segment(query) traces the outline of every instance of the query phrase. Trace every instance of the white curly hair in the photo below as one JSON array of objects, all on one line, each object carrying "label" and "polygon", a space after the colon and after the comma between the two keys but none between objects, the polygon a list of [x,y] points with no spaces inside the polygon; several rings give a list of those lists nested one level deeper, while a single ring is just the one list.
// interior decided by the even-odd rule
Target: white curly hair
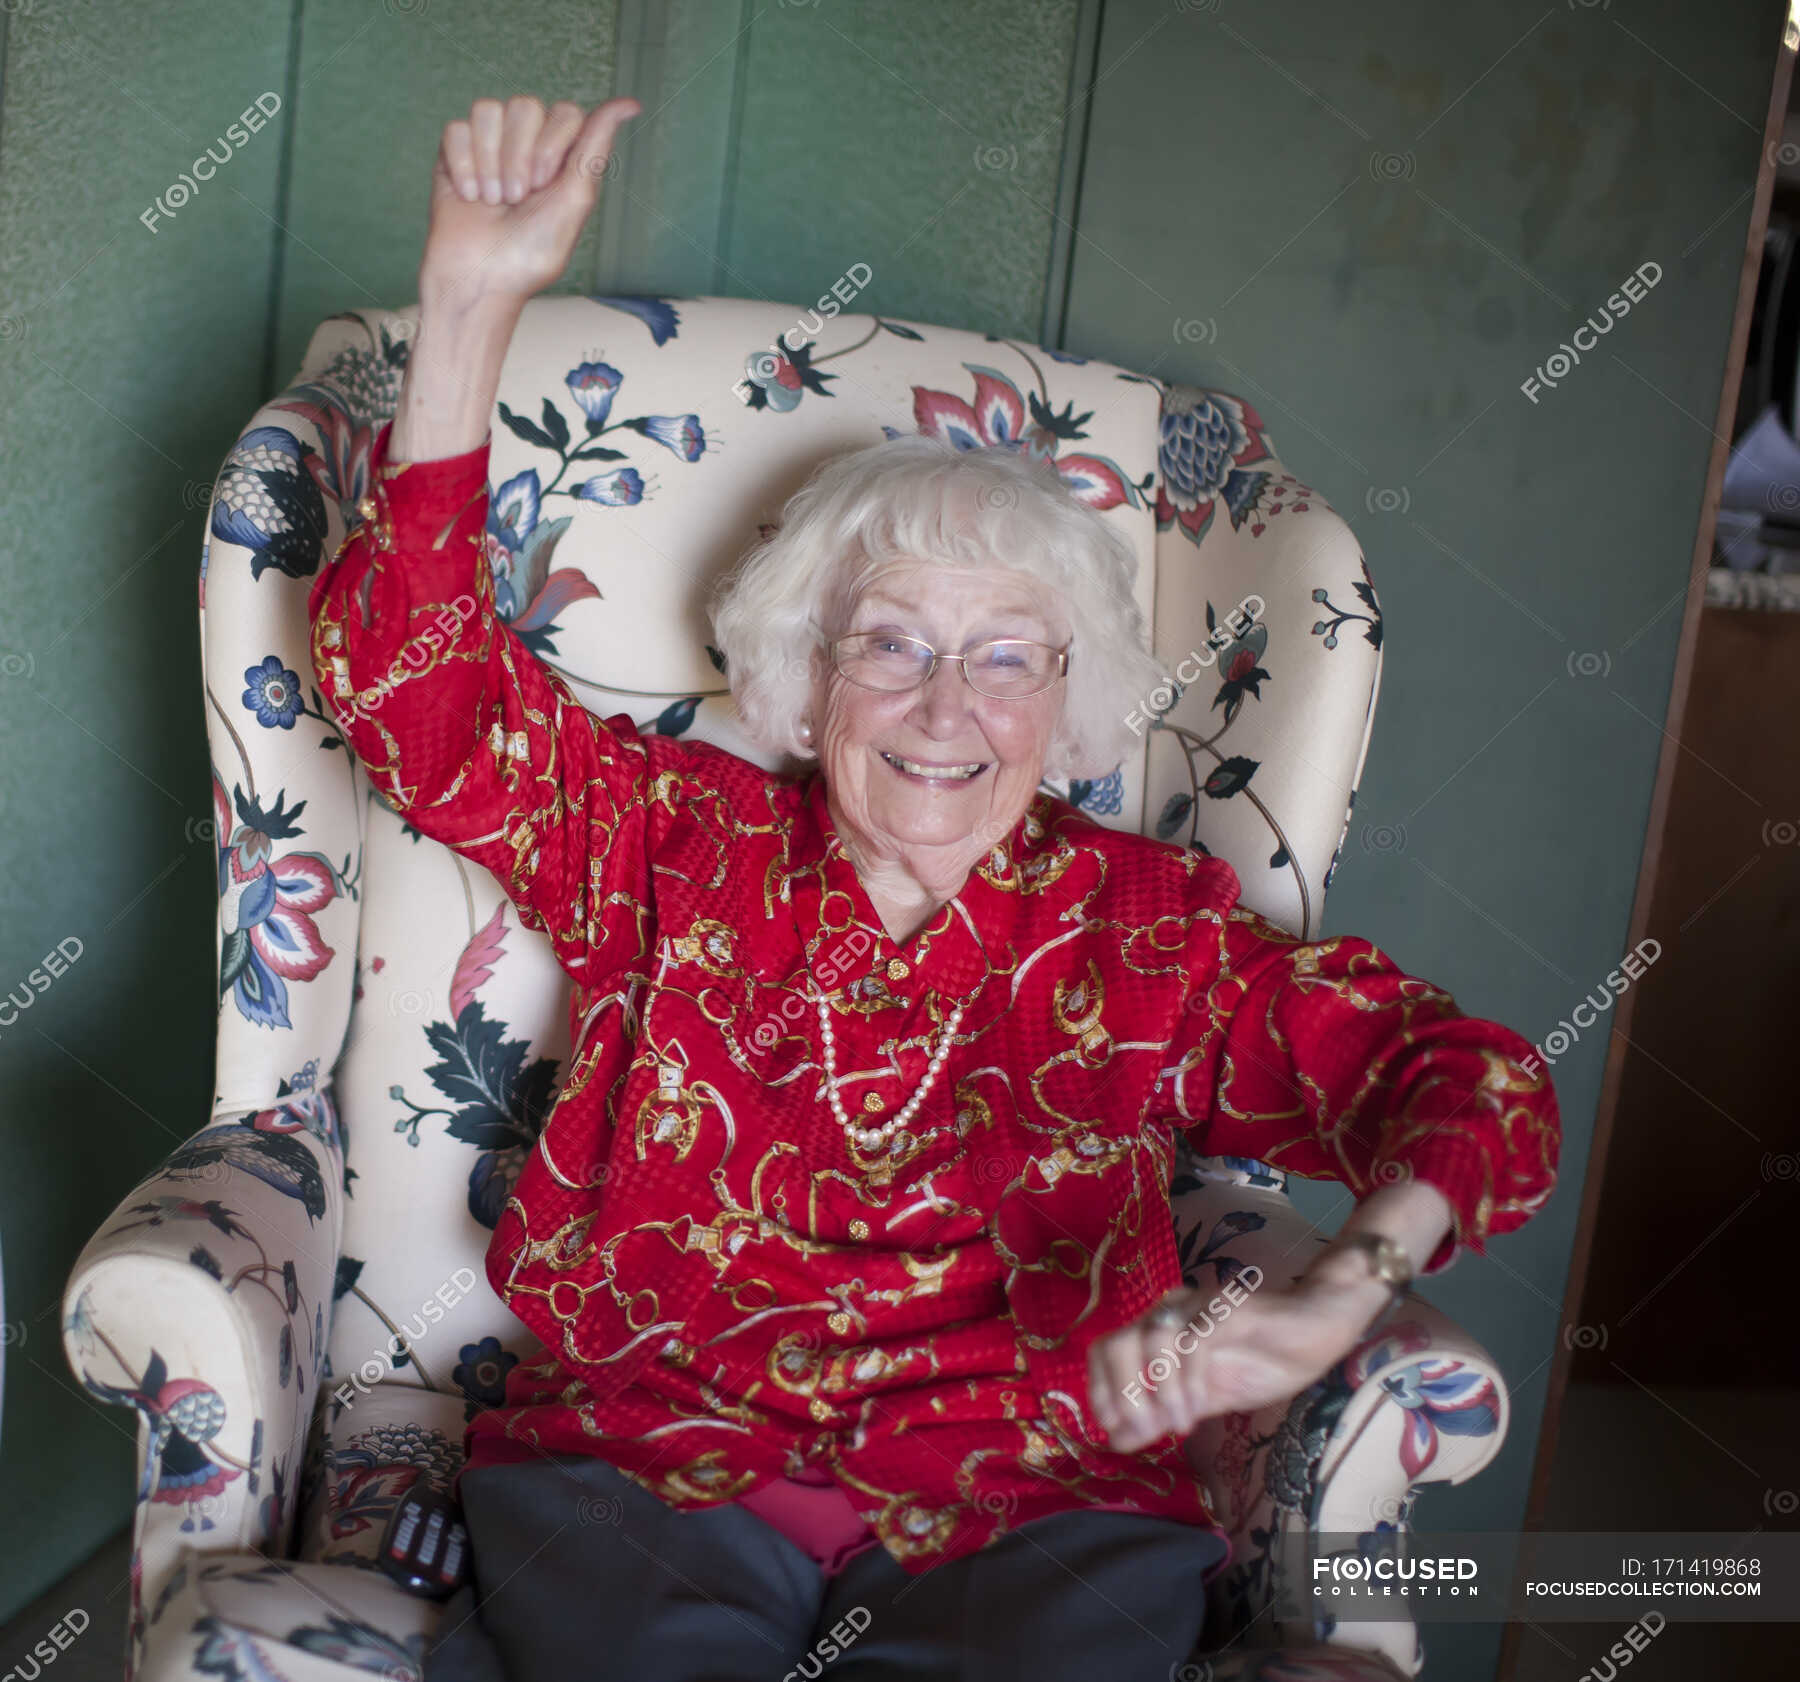
[{"label": "white curly hair", "polygon": [[815,750],[799,730],[812,702],[812,658],[828,637],[841,634],[863,582],[884,565],[906,560],[1014,572],[1060,594],[1073,636],[1061,711],[1046,751],[1045,777],[1105,777],[1141,742],[1142,712],[1152,691],[1171,681],[1165,666],[1147,649],[1143,614],[1132,592],[1138,562],[1130,544],[1099,512],[1078,499],[1051,465],[1005,447],[960,448],[941,438],[908,433],[825,460],[784,504],[777,531],[751,547],[716,585],[707,607],[739,718],[752,740],[805,761]]}]

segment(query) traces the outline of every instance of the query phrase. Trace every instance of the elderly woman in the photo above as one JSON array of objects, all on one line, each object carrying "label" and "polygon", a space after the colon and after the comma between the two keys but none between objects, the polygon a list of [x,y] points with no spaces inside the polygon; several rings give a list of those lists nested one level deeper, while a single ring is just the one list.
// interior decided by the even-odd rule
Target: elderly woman
[{"label": "elderly woman", "polygon": [[[563,272],[629,99],[581,109],[483,100],[444,130],[420,285],[422,319],[395,421],[376,435],[364,518],[313,587],[314,669],[375,785],[420,830],[490,868],[574,980],[571,1061],[556,1104],[499,1220],[487,1258],[492,1284],[544,1347],[470,1427],[460,1493],[476,1566],[426,1664],[438,1678],[816,1676],[861,1677],[1168,1678],[1199,1637],[1205,1581],[1227,1558],[1204,1475],[1183,1450],[1197,1420],[1292,1396],[1352,1349],[1407,1279],[1524,1222],[1552,1188],[1559,1135],[1555,1098],[1516,1033],[1470,1017],[1357,938],[1301,943],[1242,907],[1226,862],[1098,825],[1039,788],[1046,774],[1105,774],[1133,742],[1126,717],[1164,673],[1144,651],[1129,548],[1049,472],[1020,455],[900,437],[825,463],[713,602],[713,622],[745,729],[806,767],[781,776],[708,744],[641,733],[627,715],[592,717],[498,617],[485,541],[488,413],[522,303]],[[1256,1157],[1346,1184],[1358,1207],[1295,1282],[1269,1280],[1218,1321],[1180,1280],[1167,1193],[1177,1131],[1204,1153]],[[1174,1374],[1152,1382],[1147,1365],[1165,1347],[1183,1351]]]}]

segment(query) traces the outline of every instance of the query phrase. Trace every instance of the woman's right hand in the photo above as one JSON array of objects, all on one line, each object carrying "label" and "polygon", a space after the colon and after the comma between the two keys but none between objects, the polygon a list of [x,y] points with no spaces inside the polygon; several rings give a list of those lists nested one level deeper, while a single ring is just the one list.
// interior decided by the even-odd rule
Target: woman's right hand
[{"label": "woman's right hand", "polygon": [[518,307],[561,277],[597,198],[618,129],[643,109],[630,95],[610,99],[587,114],[573,101],[559,101],[547,111],[537,98],[519,95],[503,104],[493,97],[474,100],[468,118],[451,121],[444,127],[433,173],[429,229],[419,275],[419,297],[426,312],[452,318],[482,305]]}]

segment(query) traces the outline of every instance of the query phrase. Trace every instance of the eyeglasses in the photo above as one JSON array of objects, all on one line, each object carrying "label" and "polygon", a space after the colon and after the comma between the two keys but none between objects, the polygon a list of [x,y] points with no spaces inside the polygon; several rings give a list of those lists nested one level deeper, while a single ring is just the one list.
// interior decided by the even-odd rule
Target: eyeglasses
[{"label": "eyeglasses", "polygon": [[1040,642],[1016,639],[992,640],[975,645],[960,655],[941,653],[917,638],[886,632],[866,632],[839,637],[829,643],[836,668],[847,680],[872,691],[901,692],[917,689],[931,677],[940,661],[959,661],[969,684],[979,693],[994,699],[1024,699],[1049,689],[1067,673],[1070,658],[1069,645],[1058,648]]}]

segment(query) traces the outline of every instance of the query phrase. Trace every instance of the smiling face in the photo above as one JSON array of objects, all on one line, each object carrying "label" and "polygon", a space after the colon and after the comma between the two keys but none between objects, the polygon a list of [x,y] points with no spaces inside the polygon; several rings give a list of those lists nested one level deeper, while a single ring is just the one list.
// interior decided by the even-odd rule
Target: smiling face
[{"label": "smiling face", "polygon": [[[910,692],[875,692],[845,679],[821,649],[814,683],[812,721],[832,816],[859,867],[867,866],[897,898],[912,891],[941,902],[956,893],[971,866],[1014,828],[1037,790],[1064,699],[1063,681],[1027,699],[999,699],[977,693],[956,661],[940,662],[928,680]],[[1062,647],[1071,634],[1059,595],[1024,575],[909,561],[891,564],[872,575],[827,635],[884,630],[917,638],[948,654],[992,638],[1023,638]],[[971,775],[929,775],[973,768]]]}]

